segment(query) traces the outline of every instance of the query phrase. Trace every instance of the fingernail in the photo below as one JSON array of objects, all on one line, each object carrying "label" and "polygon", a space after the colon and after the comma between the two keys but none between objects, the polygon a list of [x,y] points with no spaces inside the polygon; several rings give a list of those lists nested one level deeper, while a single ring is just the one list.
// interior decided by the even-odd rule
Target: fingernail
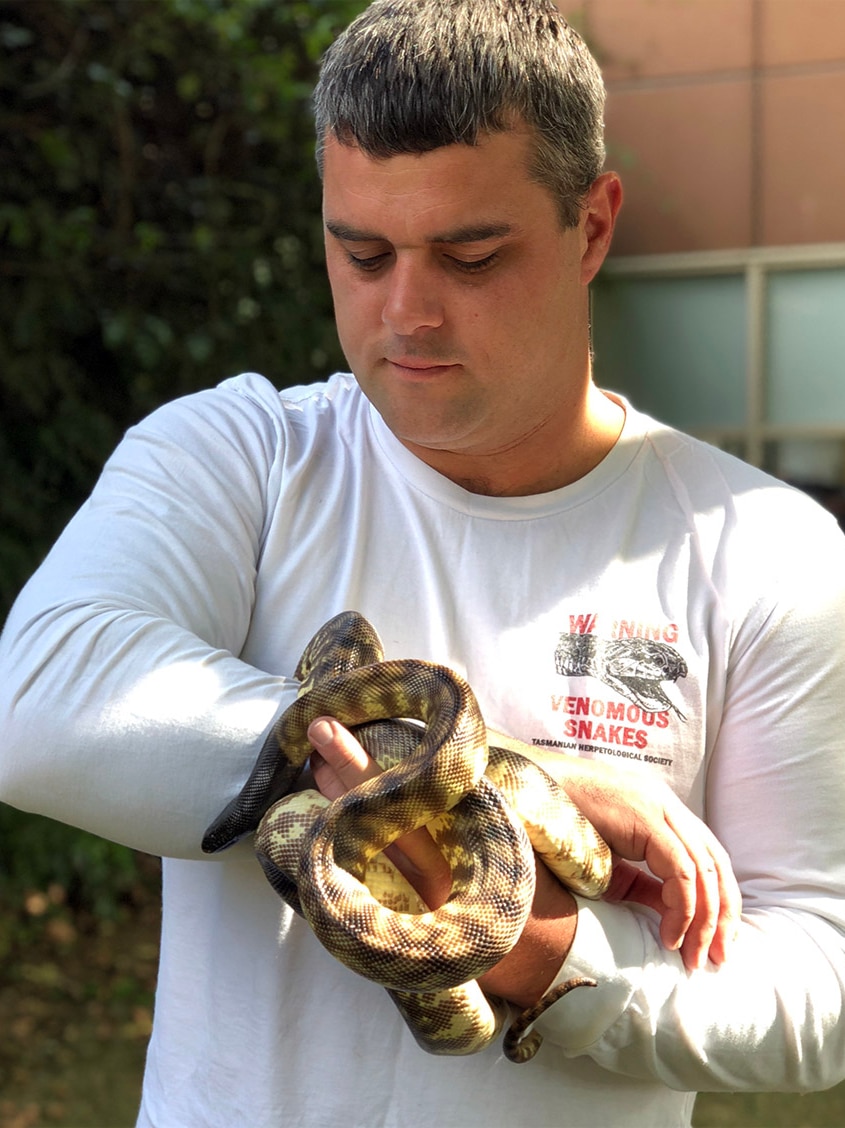
[{"label": "fingernail", "polygon": [[315,746],[319,748],[324,747],[332,741],[333,737],[332,727],[328,721],[319,719],[313,722],[308,729],[308,737],[310,742]]}]

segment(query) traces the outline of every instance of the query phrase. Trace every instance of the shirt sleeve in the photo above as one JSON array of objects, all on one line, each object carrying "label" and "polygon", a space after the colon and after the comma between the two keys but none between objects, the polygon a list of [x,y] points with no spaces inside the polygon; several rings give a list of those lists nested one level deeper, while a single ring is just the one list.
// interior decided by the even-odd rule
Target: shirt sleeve
[{"label": "shirt sleeve", "polygon": [[0,755],[0,799],[154,854],[198,858],[203,829],[240,787],[255,760],[264,733],[281,707],[292,699],[295,683],[238,659],[248,632],[266,515],[278,492],[280,426],[270,407],[270,389],[230,381],[230,385],[173,402],[130,431],[107,464],[97,486],[17,600],[0,639],[0,725],[4,734]]},{"label": "shirt sleeve", "polygon": [[712,689],[721,698],[708,768],[705,818],[729,853],[743,894],[743,919],[738,939],[723,966],[687,972],[679,956],[660,947],[656,918],[649,910],[580,900],[576,938],[558,981],[583,973],[599,981],[596,989],[571,993],[539,1019],[538,1029],[572,1056],[587,1054],[611,1071],[658,1080],[677,1090],[811,1091],[833,1086],[845,1077],[845,773],[843,706],[845,699],[845,539],[827,517],[790,522],[789,505],[782,517],[787,530],[776,553],[770,542],[741,562],[754,572],[763,594],[737,627],[731,643],[726,684]]}]

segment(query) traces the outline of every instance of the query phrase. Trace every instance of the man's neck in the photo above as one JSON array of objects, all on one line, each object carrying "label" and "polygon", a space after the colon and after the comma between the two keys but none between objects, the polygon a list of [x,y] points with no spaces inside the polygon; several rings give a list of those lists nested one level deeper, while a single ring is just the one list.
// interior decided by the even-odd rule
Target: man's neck
[{"label": "man's neck", "polygon": [[402,441],[404,445],[425,463],[469,492],[487,496],[525,496],[546,493],[573,483],[583,477],[598,465],[615,445],[624,425],[625,411],[620,401],[590,384],[583,410],[573,415],[580,423],[568,425],[566,434],[546,434],[539,432],[509,449],[482,454],[433,449]]}]

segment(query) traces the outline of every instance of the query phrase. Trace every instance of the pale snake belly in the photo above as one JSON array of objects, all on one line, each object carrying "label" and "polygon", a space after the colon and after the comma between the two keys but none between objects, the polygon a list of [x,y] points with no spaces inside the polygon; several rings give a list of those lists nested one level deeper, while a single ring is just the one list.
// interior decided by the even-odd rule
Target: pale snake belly
[{"label": "pale snake belly", "polygon": [[[415,660],[384,661],[381,643],[373,627],[357,613],[347,611],[326,623],[308,644],[297,668],[300,695],[272,726],[246,785],[207,829],[201,846],[214,853],[256,829],[255,850],[271,886],[306,920],[327,950],[353,971],[385,987],[420,1045],[431,1054],[474,1054],[498,1037],[508,1008],[484,995],[475,980],[512,950],[529,915],[535,888],[535,851],[564,885],[583,896],[598,898],[610,883],[610,850],[560,787],[537,765],[514,750],[518,743],[488,732],[467,682],[446,667]],[[319,716],[332,716],[350,727],[384,771],[331,803],[313,790],[293,791],[311,752],[307,726]],[[453,890],[445,904],[431,911],[382,853],[391,842],[425,825],[450,866]],[[534,1057],[541,1040],[537,1032],[524,1033],[541,1013],[571,989],[594,982],[580,977],[562,983],[512,1022],[502,1043],[506,1057],[518,1063]]]}]

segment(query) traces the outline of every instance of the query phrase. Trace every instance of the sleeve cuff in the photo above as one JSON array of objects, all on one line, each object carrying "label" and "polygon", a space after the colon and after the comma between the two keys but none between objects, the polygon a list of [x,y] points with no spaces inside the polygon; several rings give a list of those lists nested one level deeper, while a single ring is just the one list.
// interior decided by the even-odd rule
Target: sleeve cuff
[{"label": "sleeve cuff", "polygon": [[640,916],[630,908],[599,901],[589,901],[577,896],[578,914],[576,933],[571,949],[552,986],[556,986],[572,978],[583,976],[596,980],[596,988],[580,988],[567,995],[542,1015],[536,1022],[536,1030],[571,1056],[585,1053],[625,1011],[641,978],[645,954],[645,947]]}]

